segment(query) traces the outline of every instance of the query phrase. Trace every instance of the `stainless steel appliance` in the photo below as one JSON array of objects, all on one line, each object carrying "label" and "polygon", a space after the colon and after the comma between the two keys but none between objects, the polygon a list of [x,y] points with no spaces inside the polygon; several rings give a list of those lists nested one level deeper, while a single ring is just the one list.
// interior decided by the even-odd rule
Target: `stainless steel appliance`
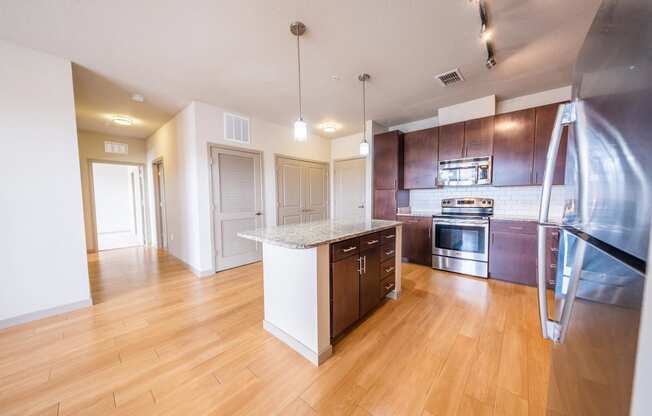
[{"label": "stainless steel appliance", "polygon": [[489,216],[493,214],[493,200],[486,198],[451,198],[442,200],[442,215],[433,215],[432,262],[432,268],[450,271],[482,277],[488,277],[489,223]]},{"label": "stainless steel appliance", "polygon": [[[572,102],[559,108],[548,152],[539,216],[538,237],[538,297],[542,336],[553,341],[547,408],[569,415],[629,415],[649,240],[652,200],[652,120],[648,113],[652,105],[652,63],[650,59],[652,2],[648,0],[604,0],[598,11],[580,52],[575,70]],[[552,181],[563,125],[568,125],[569,137],[566,160],[566,181],[573,195],[567,202],[561,226],[549,224],[548,214]],[[548,310],[545,276],[545,229],[553,225],[561,229],[553,309]]]},{"label": "stainless steel appliance", "polygon": [[490,155],[485,157],[468,158],[460,159],[440,161],[438,167],[437,185],[444,186],[461,186],[484,185],[491,184],[492,160]]}]

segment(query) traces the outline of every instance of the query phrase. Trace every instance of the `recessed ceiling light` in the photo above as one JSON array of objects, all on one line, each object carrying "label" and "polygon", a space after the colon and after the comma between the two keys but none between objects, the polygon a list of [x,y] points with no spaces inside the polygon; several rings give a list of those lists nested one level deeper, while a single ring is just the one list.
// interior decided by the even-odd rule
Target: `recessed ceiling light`
[{"label": "recessed ceiling light", "polygon": [[133,94],[132,94],[131,98],[133,101],[141,103],[144,102],[145,99],[143,95],[141,94],[135,93]]},{"label": "recessed ceiling light", "polygon": [[329,123],[322,123],[320,126],[321,130],[322,130],[327,133],[333,133],[337,130],[338,126],[337,124],[332,122],[327,122]]},{"label": "recessed ceiling light", "polygon": [[333,75],[332,74],[331,79],[335,81],[339,81],[341,78],[341,77],[337,75]]},{"label": "recessed ceiling light", "polygon": [[133,124],[133,120],[129,117],[120,115],[115,115],[111,117],[112,121],[117,124],[126,126],[130,126]]}]

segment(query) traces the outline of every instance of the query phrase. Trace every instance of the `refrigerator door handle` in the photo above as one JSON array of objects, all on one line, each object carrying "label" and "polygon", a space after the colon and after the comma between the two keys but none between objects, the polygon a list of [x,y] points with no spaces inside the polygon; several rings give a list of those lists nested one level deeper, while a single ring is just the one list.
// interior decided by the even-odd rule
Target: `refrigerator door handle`
[{"label": "refrigerator door handle", "polygon": [[546,163],[541,194],[541,200],[539,212],[537,248],[537,280],[538,302],[541,329],[543,338],[555,341],[559,341],[559,324],[549,319],[546,292],[546,264],[545,260],[546,252],[546,228],[549,227],[549,211],[552,186],[556,161],[562,136],[562,131],[563,127],[575,121],[575,110],[574,103],[560,104],[557,112],[546,159]]}]

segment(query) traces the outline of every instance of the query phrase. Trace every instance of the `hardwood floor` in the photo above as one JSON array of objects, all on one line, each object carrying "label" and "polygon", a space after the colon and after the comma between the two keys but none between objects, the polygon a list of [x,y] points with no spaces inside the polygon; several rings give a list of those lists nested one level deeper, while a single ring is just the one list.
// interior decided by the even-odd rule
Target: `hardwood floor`
[{"label": "hardwood floor", "polygon": [[174,415],[246,415],[251,414],[316,415],[527,415],[560,414],[546,409],[549,344],[540,338],[536,310],[535,289],[497,281],[468,278],[405,263],[403,293],[398,301],[387,301],[334,347],[334,356],[318,369],[262,329],[263,301],[261,264],[253,264],[199,280],[178,261],[163,253],[140,248],[106,252],[92,257],[88,260],[96,306],[0,331],[0,415]]}]

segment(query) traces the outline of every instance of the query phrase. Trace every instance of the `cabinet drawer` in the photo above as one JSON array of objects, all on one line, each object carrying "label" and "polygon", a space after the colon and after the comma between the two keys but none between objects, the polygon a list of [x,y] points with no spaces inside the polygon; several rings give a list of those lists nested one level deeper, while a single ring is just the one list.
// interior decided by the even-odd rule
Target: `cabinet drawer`
[{"label": "cabinet drawer", "polygon": [[523,221],[501,220],[491,220],[490,222],[491,232],[499,232],[521,234],[537,234],[537,223],[533,221]]},{"label": "cabinet drawer", "polygon": [[388,229],[381,232],[382,236],[382,243],[385,244],[395,244],[396,238],[396,229],[394,228],[390,228],[392,229]]},{"label": "cabinet drawer", "polygon": [[365,235],[360,237],[360,251],[372,248],[381,245],[381,232],[376,233]]},{"label": "cabinet drawer", "polygon": [[387,276],[391,274],[394,274],[395,268],[395,260],[393,257],[381,263],[381,279],[383,279]]},{"label": "cabinet drawer", "polygon": [[395,256],[395,245],[384,244],[381,249],[380,259],[381,263],[389,259],[393,259]]},{"label": "cabinet drawer", "polygon": [[395,276],[392,272],[392,274],[386,277],[381,281],[380,290],[380,298],[383,298],[394,289],[395,285]]},{"label": "cabinet drawer", "polygon": [[339,260],[359,253],[359,238],[355,238],[347,240],[332,244],[331,248],[332,250],[332,262],[335,262]]}]

